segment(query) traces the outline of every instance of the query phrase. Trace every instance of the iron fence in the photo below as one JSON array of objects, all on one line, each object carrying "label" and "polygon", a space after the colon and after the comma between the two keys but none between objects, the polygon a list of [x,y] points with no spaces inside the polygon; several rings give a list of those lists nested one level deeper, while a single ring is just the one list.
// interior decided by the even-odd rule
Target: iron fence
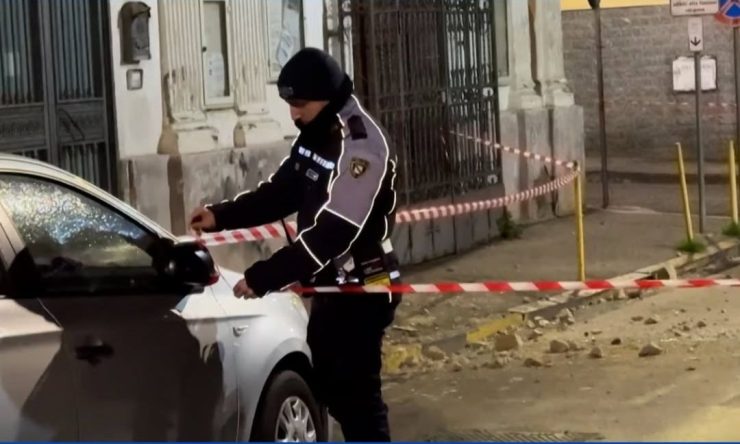
[{"label": "iron fence", "polygon": [[[398,149],[400,165],[400,188],[407,204],[459,194],[489,186],[498,181],[501,164],[496,153],[472,142],[450,136],[453,131],[488,139],[498,139],[498,94],[495,35],[494,2],[477,0],[343,0],[340,5],[339,34],[345,37],[342,43],[351,46],[350,51],[341,50],[352,55],[352,69],[358,94],[372,113],[382,122]],[[499,7],[505,7],[505,2],[495,2]]]}]

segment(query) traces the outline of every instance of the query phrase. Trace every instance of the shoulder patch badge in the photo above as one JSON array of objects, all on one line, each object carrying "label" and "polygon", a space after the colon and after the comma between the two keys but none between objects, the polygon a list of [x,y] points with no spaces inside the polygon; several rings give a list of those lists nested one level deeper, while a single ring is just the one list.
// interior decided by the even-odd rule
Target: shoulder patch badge
[{"label": "shoulder patch badge", "polygon": [[354,178],[358,178],[364,174],[367,170],[369,166],[369,162],[367,160],[358,158],[352,158],[350,164],[350,173]]}]

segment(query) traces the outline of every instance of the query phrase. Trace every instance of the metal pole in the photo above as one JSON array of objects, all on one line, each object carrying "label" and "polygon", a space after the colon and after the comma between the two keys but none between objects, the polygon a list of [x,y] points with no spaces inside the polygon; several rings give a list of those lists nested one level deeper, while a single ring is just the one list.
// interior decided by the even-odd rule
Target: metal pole
[{"label": "metal pole", "polygon": [[735,85],[736,105],[736,143],[740,143],[740,29],[736,26],[733,30],[734,54]]},{"label": "metal pole", "polygon": [[585,257],[585,240],[584,231],[583,208],[583,193],[582,186],[583,172],[578,164],[576,166],[578,172],[574,184],[574,190],[576,207],[575,210],[576,226],[577,248],[578,279],[582,282],[586,280]]},{"label": "metal pole", "polygon": [[677,158],[681,190],[681,194],[684,214],[687,240],[689,243],[693,243],[694,239],[693,229],[690,206],[686,176],[683,158],[682,148],[680,143],[676,143],[677,153]]},{"label": "metal pole", "polygon": [[699,231],[702,235],[705,231],[706,207],[705,196],[704,159],[704,153],[702,139],[701,114],[701,97],[702,93],[701,82],[701,55],[698,51],[694,53],[695,71],[695,87],[696,97],[695,101],[696,111],[696,132],[698,180],[699,184],[699,204],[700,208]]},{"label": "metal pole", "polygon": [[602,207],[606,209],[609,205],[609,190],[608,161],[606,135],[605,100],[604,97],[604,82],[602,50],[603,50],[601,18],[601,9],[597,5],[594,9],[595,26],[596,32],[597,56],[598,97],[599,95],[599,128],[600,142],[601,164],[602,202]]}]

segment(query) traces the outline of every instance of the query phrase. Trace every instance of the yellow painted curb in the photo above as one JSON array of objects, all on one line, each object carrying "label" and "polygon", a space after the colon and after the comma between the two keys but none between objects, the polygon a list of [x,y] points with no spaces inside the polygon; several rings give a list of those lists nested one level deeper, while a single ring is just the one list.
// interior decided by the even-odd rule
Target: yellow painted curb
[{"label": "yellow painted curb", "polygon": [[422,356],[422,346],[419,342],[415,344],[391,345],[385,345],[383,348],[383,366],[382,370],[384,373],[391,374],[398,373],[400,370],[402,365],[408,360],[420,360]]},{"label": "yellow painted curb", "polygon": [[467,333],[466,338],[466,343],[472,343],[481,341],[490,337],[511,327],[516,327],[521,326],[524,322],[525,316],[518,313],[509,313],[501,318],[485,323],[474,330]]}]

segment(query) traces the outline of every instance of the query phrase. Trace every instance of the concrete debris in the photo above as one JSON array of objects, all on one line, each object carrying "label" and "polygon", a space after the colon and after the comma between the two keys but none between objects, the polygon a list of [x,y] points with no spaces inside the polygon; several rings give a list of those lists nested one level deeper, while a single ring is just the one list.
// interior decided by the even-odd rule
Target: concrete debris
[{"label": "concrete debris", "polygon": [[641,322],[645,319],[644,318],[643,316],[633,316],[631,319],[632,321],[637,322]]},{"label": "concrete debris", "polygon": [[707,327],[707,323],[706,322],[702,320],[697,323],[697,327],[699,328],[703,328]]},{"label": "concrete debris", "polygon": [[495,347],[496,351],[504,351],[515,350],[521,347],[523,343],[522,339],[518,334],[514,333],[508,333],[510,334],[497,335],[495,342]]},{"label": "concrete debris", "polygon": [[570,347],[568,343],[564,341],[560,340],[552,340],[550,343],[550,352],[553,353],[564,353],[568,351]]},{"label": "concrete debris", "polygon": [[495,369],[499,369],[503,368],[511,362],[511,359],[507,356],[495,356],[492,360],[484,363],[483,366],[486,368]]},{"label": "concrete debris", "polygon": [[648,357],[655,356],[659,355],[663,353],[663,349],[660,347],[652,343],[649,343],[642,348],[639,353],[639,357]]},{"label": "concrete debris", "polygon": [[436,325],[436,321],[435,317],[427,315],[418,315],[412,317],[408,319],[408,324],[413,327],[433,327]]},{"label": "concrete debris", "polygon": [[622,342],[621,338],[615,338],[611,341],[611,345],[621,345],[622,343]]},{"label": "concrete debris", "polygon": [[549,326],[551,322],[546,319],[540,318],[535,320],[537,327],[541,328],[545,328]]},{"label": "concrete debris", "polygon": [[435,346],[431,346],[423,351],[424,356],[434,361],[439,361],[446,360],[447,356],[439,347]]},{"label": "concrete debris", "polygon": [[624,290],[620,290],[616,293],[615,300],[616,300],[620,301],[629,299],[629,297],[625,291]]},{"label": "concrete debris", "polygon": [[592,330],[591,329],[590,334],[594,336],[600,335],[604,332],[601,330]]},{"label": "concrete debris", "polygon": [[530,339],[536,339],[543,336],[544,334],[541,330],[537,329],[534,329],[530,334]]},{"label": "concrete debris", "polygon": [[598,346],[593,348],[592,349],[589,354],[589,358],[599,359],[603,358],[604,354],[602,349]]},{"label": "concrete debris", "polygon": [[526,296],[523,297],[523,302],[526,303],[530,303],[532,299],[530,297]]},{"label": "concrete debris", "polygon": [[545,364],[544,363],[541,359],[532,357],[529,357],[525,359],[524,364],[525,367],[531,367],[529,368],[537,367],[541,367]]},{"label": "concrete debris", "polygon": [[585,348],[574,341],[570,340],[566,342],[568,342],[569,351],[580,351],[584,349]]},{"label": "concrete debris", "polygon": [[691,327],[687,324],[684,324],[682,327],[682,331],[687,332],[691,331]]},{"label": "concrete debris", "polygon": [[660,322],[660,318],[658,315],[654,315],[645,320],[645,325],[654,325],[659,323]]},{"label": "concrete debris", "polygon": [[404,326],[393,326],[392,329],[398,331],[402,332],[406,334],[411,337],[417,337],[418,335],[418,331],[416,328]]},{"label": "concrete debris", "polygon": [[536,325],[534,321],[532,320],[528,320],[526,324],[527,328],[533,329],[536,328]]},{"label": "concrete debris", "polygon": [[470,361],[467,358],[463,357],[458,357],[453,360],[452,364],[451,369],[454,372],[459,372],[463,370],[463,368],[464,368],[470,365]]},{"label": "concrete debris", "polygon": [[415,354],[414,354],[407,356],[406,359],[402,362],[401,367],[406,368],[413,368],[421,366],[422,362],[422,360],[419,355]]},{"label": "concrete debris", "polygon": [[481,353],[480,352],[486,353],[488,350],[492,350],[493,346],[490,342],[482,341],[475,341],[466,343],[465,348],[471,350]]},{"label": "concrete debris", "polygon": [[561,310],[557,317],[558,321],[562,324],[568,325],[572,325],[575,324],[575,317],[573,313],[570,309],[564,309],[562,310]]}]

